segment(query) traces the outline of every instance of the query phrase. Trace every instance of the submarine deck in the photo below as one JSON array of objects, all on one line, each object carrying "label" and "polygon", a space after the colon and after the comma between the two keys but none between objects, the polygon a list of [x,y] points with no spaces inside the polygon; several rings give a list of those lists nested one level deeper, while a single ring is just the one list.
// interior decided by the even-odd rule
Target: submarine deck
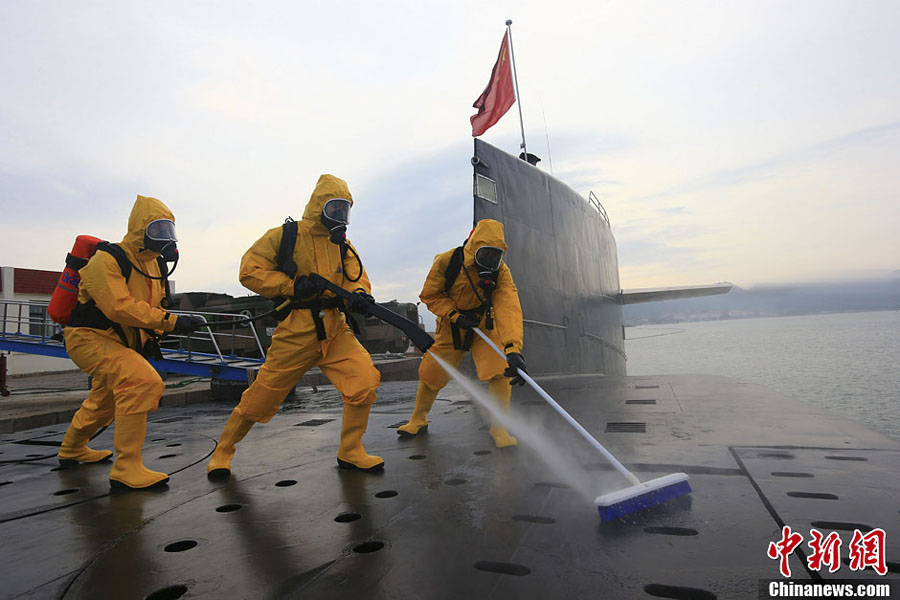
[{"label": "submarine deck", "polygon": [[[430,433],[411,439],[398,439],[395,428],[410,414],[416,382],[382,383],[364,440],[367,450],[386,459],[383,474],[341,471],[334,463],[340,428],[340,396],[329,387],[286,404],[269,424],[255,426],[239,446],[230,482],[207,482],[204,468],[231,407],[215,403],[162,408],[151,416],[144,452],[146,465],[171,474],[167,490],[109,494],[108,463],[61,469],[54,458],[32,460],[53,453],[66,428],[61,424],[0,436],[0,598],[348,598],[642,598],[757,598],[757,580],[780,578],[777,562],[765,556],[768,543],[779,540],[784,523],[804,534],[804,543],[789,559],[794,578],[897,580],[900,570],[900,444],[849,421],[757,385],[711,376],[600,377],[571,376],[539,379],[541,385],[643,480],[677,471],[689,474],[694,493],[614,523],[600,523],[596,509],[526,447],[494,449],[482,412],[453,383],[442,390],[430,416]],[[888,573],[883,579],[871,571],[808,572],[805,559],[809,527],[838,531],[847,543],[853,528],[886,530]],[[554,412],[527,388],[515,388],[513,409],[550,428],[555,443],[569,447],[573,470],[606,486],[624,486],[623,480],[585,447],[578,446]],[[112,448],[111,428],[91,443],[94,448]]]}]

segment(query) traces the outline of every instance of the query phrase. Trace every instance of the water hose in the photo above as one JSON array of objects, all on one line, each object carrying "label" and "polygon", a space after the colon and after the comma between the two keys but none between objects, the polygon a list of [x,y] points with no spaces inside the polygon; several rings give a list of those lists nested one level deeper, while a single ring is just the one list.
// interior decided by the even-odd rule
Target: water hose
[{"label": "water hose", "polygon": [[[369,314],[374,317],[403,331],[414,345],[423,353],[427,351],[434,342],[432,337],[415,323],[396,313],[373,302],[365,301],[366,307]],[[345,300],[349,300],[354,297],[354,293],[350,292],[315,273],[308,276],[320,289],[330,291]]]}]

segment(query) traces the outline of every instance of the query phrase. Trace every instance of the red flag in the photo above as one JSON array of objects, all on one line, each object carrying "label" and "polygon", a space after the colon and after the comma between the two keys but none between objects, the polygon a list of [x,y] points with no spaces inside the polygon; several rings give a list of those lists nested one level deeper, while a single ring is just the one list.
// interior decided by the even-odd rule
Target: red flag
[{"label": "red flag", "polygon": [[478,113],[470,117],[473,130],[473,137],[479,136],[496,123],[509,109],[515,102],[511,65],[509,54],[508,31],[504,36],[498,58],[493,68],[490,80],[484,91],[474,103],[473,107],[478,109]]}]

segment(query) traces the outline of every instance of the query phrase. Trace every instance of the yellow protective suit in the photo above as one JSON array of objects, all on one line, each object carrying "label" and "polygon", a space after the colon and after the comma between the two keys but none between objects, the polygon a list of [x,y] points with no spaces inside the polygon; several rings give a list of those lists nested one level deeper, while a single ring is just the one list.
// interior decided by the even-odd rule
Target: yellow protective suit
[{"label": "yellow protective suit", "polygon": [[[476,309],[483,303],[484,291],[477,287],[479,270],[474,260],[476,251],[483,246],[492,246],[507,250],[502,224],[492,219],[485,219],[478,222],[464,247],[463,264],[449,291],[445,290],[446,280],[445,274],[454,251],[450,250],[436,256],[419,297],[437,318],[435,343],[424,356],[419,369],[419,389],[417,395],[417,406],[408,423],[397,430],[400,434],[415,435],[429,423],[425,417],[439,390],[447,384],[450,375],[430,356],[435,354],[455,367],[461,362],[465,351],[454,347],[451,325],[461,312]],[[490,330],[485,329],[485,314],[481,317],[478,327],[499,347],[507,353],[523,351],[523,318],[517,290],[509,269],[505,263],[501,263],[492,297],[494,328]],[[476,335],[472,340],[471,351],[479,379],[489,382],[489,390],[503,408],[509,407],[510,382],[503,374],[507,367],[506,361]],[[491,429],[497,446],[514,445],[516,440],[495,424]]]},{"label": "yellow protective suit", "polygon": [[[158,253],[143,249],[144,233],[149,222],[159,219],[175,219],[170,211],[160,200],[138,195],[128,220],[128,232],[119,244],[134,267],[127,283],[115,258],[107,252],[98,251],[80,271],[79,303],[85,304],[93,301],[107,318],[120,325],[128,341],[127,347],[113,329],[96,329],[89,327],[67,327],[65,331],[66,350],[74,363],[93,378],[92,391],[73,418],[59,454],[60,461],[94,462],[99,456],[87,447],[87,441],[98,428],[109,424],[115,416],[117,421],[115,445],[121,456],[120,443],[126,446],[137,444],[137,463],[115,463],[111,479],[131,487],[145,487],[160,482],[166,475],[145,469],[140,461],[140,447],[143,443],[143,432],[138,439],[121,439],[120,430],[136,431],[141,429],[139,422],[130,427],[123,421],[146,420],[146,413],[156,409],[165,387],[158,373],[137,351],[149,337],[141,328],[167,332],[173,330],[176,318],[160,307],[165,293],[161,281],[149,279],[138,273],[137,269],[159,278]],[[135,457],[134,449],[123,447],[124,455]],[[123,427],[117,426],[121,418]]]},{"label": "yellow protective suit", "polygon": [[[230,476],[230,463],[235,451],[234,445],[246,434],[253,422],[268,422],[306,371],[317,365],[341,393],[345,404],[341,448],[337,454],[340,466],[368,470],[384,466],[380,458],[366,454],[361,444],[370,406],[375,402],[380,376],[369,354],[357,340],[348,326],[343,313],[335,308],[324,309],[321,313],[327,337],[319,341],[311,309],[299,308],[293,310],[276,328],[265,361],[252,385],[244,392],[225,429],[208,467],[209,475]],[[345,181],[327,174],[320,177],[299,224],[293,259],[298,268],[296,277],[315,273],[350,291],[371,292],[369,279],[353,251],[342,261],[339,246],[330,241],[329,232],[319,220],[325,203],[334,197],[353,201]],[[294,279],[277,269],[277,257],[283,230],[278,227],[269,230],[243,255],[240,268],[240,282],[249,289],[269,298],[294,296]],[[333,294],[326,292],[321,298],[332,298]]]}]

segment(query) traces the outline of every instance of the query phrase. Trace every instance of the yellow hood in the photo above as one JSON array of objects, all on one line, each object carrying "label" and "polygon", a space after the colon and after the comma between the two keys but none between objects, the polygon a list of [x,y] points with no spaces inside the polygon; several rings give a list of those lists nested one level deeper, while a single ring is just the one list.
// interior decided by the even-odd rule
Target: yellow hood
[{"label": "yellow hood", "polygon": [[489,246],[501,248],[505,252],[507,248],[504,237],[504,232],[502,223],[492,219],[483,219],[477,223],[469,238],[464,248],[464,264],[468,267],[473,267],[475,254],[478,249],[485,246]]},{"label": "yellow hood", "polygon": [[353,200],[346,182],[339,178],[329,174],[324,174],[320,176],[315,188],[305,209],[303,216],[304,220],[314,221],[316,224],[320,224],[320,217],[325,204],[329,200],[337,198],[341,198],[349,200],[352,206]]},{"label": "yellow hood", "polygon": [[136,255],[143,246],[145,230],[150,222],[160,219],[171,219],[174,223],[174,217],[172,213],[164,203],[155,198],[138,195],[130,214],[128,222],[128,231],[120,245],[130,250]]}]

